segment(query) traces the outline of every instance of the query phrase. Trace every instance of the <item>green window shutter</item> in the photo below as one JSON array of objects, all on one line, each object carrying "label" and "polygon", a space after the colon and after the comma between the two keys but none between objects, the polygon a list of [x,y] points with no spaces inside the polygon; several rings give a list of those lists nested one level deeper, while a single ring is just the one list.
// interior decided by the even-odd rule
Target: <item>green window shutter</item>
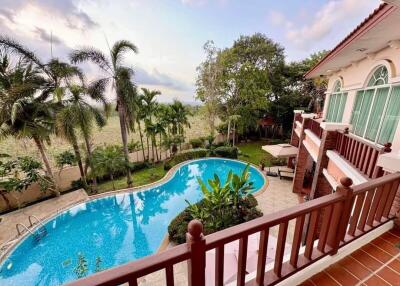
[{"label": "green window shutter", "polygon": [[334,122],[342,122],[343,115],[347,100],[347,93],[343,93],[342,95],[341,93],[341,98],[340,103],[337,114],[336,121]]},{"label": "green window shutter", "polygon": [[341,94],[336,94],[336,98],[335,102],[333,106],[332,116],[330,121],[332,122],[336,122],[338,112],[341,99]]},{"label": "green window shutter", "polygon": [[359,117],[356,124],[354,129],[354,133],[359,136],[363,136],[366,128],[369,113],[372,102],[375,89],[369,89],[364,92],[363,99],[360,110]]},{"label": "green window shutter", "polygon": [[352,130],[354,130],[359,117],[360,112],[363,99],[364,91],[362,90],[357,92],[355,101],[352,114],[350,123],[352,124]]},{"label": "green window shutter", "polygon": [[370,140],[375,141],[376,137],[378,133],[378,129],[382,118],[383,113],[387,99],[389,91],[388,87],[384,88],[381,88],[377,89],[371,112],[370,114],[368,126],[366,132],[365,137]]},{"label": "green window shutter", "polygon": [[395,86],[397,87],[393,87],[389,100],[386,112],[381,129],[379,138],[378,143],[385,144],[392,141],[396,132],[400,114],[400,86]]},{"label": "green window shutter", "polygon": [[333,114],[334,105],[336,100],[336,94],[331,94],[329,98],[328,105],[326,120],[328,122],[330,122],[332,120]]}]

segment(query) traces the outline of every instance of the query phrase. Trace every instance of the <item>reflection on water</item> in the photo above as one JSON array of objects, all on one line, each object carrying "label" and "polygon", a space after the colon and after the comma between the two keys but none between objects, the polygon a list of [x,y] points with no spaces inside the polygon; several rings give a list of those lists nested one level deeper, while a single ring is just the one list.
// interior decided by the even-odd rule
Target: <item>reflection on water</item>
[{"label": "reflection on water", "polygon": [[[0,267],[0,285],[59,285],[77,278],[74,270],[78,263],[78,255],[82,255],[86,258],[88,265],[88,273],[93,273],[96,268],[96,258],[101,257],[101,268],[108,268],[152,254],[157,250],[166,234],[169,222],[181,211],[186,207],[185,199],[193,203],[202,198],[196,177],[200,177],[205,181],[211,178],[217,172],[224,180],[231,169],[236,173],[240,173],[244,167],[244,163],[213,159],[195,161],[181,167],[179,171],[167,182],[146,191],[119,194],[75,206],[46,224],[48,235],[37,243],[29,236],[23,241],[3,263]],[[263,186],[263,179],[256,169],[251,169],[251,178],[255,183],[256,190]]]}]

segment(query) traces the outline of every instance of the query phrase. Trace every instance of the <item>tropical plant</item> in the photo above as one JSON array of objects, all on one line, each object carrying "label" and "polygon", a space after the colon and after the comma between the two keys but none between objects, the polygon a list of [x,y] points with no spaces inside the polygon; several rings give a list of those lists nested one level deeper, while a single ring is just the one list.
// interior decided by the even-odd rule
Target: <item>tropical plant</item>
[{"label": "tropical plant", "polygon": [[[9,38],[5,37],[0,37],[1,60],[0,83],[0,105],[2,106],[0,118],[0,136],[13,136],[17,138],[26,138],[33,139],[40,153],[48,175],[55,182],[53,173],[44,146],[44,142],[50,142],[50,134],[54,132],[54,117],[59,104],[53,102],[52,99],[58,99],[68,82],[76,78],[83,82],[83,74],[79,69],[66,63],[61,62],[57,59],[51,59],[48,63],[43,63],[34,53],[24,46]],[[19,57],[17,63],[12,67],[10,63],[10,58],[9,54]],[[54,191],[56,195],[60,195],[58,188]]]},{"label": "tropical plant", "polygon": [[72,62],[75,63],[90,61],[97,65],[100,69],[106,73],[106,76],[96,81],[96,86],[107,86],[111,80],[111,82],[116,94],[116,109],[119,115],[120,127],[123,146],[123,153],[125,158],[127,182],[128,186],[132,185],[131,171],[129,169],[128,132],[134,129],[134,124],[136,120],[136,112],[137,94],[136,87],[132,82],[133,70],[123,64],[124,55],[129,51],[137,53],[137,47],[132,43],[125,40],[115,42],[110,51],[110,56],[108,59],[101,51],[91,47],[88,47],[73,51],[70,56]]},{"label": "tropical plant", "polygon": [[[160,91],[156,90],[150,90],[146,88],[142,88],[141,101],[142,115],[141,119],[145,121],[145,129],[149,129],[146,127],[151,127],[149,128],[151,129],[146,131],[147,137],[146,135],[147,147],[147,158],[149,158],[150,154],[150,142],[152,134],[151,135],[152,131],[151,128],[153,128],[153,117],[155,114],[158,108],[158,104],[156,101],[156,96],[160,95],[161,93]],[[153,161],[154,159],[154,149],[152,150],[153,156]],[[152,141],[152,145],[153,147],[153,143]]]},{"label": "tropical plant", "polygon": [[208,185],[198,178],[198,181],[204,198],[199,202],[192,204],[187,201],[188,207],[175,218],[170,224],[168,229],[170,240],[179,243],[185,242],[185,237],[188,223],[193,219],[197,219],[201,220],[204,226],[203,234],[208,234],[254,219],[263,215],[257,208],[257,200],[249,193],[253,188],[252,183],[249,177],[249,166],[246,166],[241,175],[239,175],[229,172],[226,182],[222,182],[216,173],[213,179],[208,180]]},{"label": "tropical plant", "polygon": [[13,192],[23,192],[30,186],[34,183],[38,183],[39,187],[42,192],[50,191],[54,189],[54,184],[48,176],[42,174],[42,167],[41,163],[37,161],[30,157],[19,157],[16,159],[10,159],[9,157],[3,156],[3,160],[0,161],[0,194],[5,202],[8,208],[12,208],[6,194]]},{"label": "tropical plant", "polygon": [[126,168],[126,162],[123,151],[121,147],[117,145],[107,145],[103,147],[96,147],[92,154],[91,161],[93,168],[90,175],[92,177],[109,176],[112,182],[113,190],[115,190],[115,186],[114,177],[121,169]]},{"label": "tropical plant", "polygon": [[[106,122],[105,114],[106,116],[108,114],[109,106],[104,94],[104,86],[95,86],[96,82],[87,88],[75,85],[70,85],[60,100],[63,107],[57,114],[56,119],[56,129],[60,135],[68,141],[72,146],[79,166],[81,177],[84,183],[86,182],[87,167],[83,167],[83,159],[78,144],[78,135],[77,131],[79,131],[84,140],[87,154],[87,159],[88,165],[92,164],[90,159],[92,152],[91,143],[90,143],[93,131],[95,125],[100,128],[105,126]],[[96,101],[103,104],[105,113],[103,113],[97,108],[91,105],[88,101],[88,99]],[[94,186],[96,186],[96,180],[94,177],[93,180]]]},{"label": "tropical plant", "polygon": [[55,156],[56,165],[62,170],[64,167],[64,166],[68,165],[73,166],[77,164],[77,160],[73,152],[72,152],[68,150],[60,153]]}]

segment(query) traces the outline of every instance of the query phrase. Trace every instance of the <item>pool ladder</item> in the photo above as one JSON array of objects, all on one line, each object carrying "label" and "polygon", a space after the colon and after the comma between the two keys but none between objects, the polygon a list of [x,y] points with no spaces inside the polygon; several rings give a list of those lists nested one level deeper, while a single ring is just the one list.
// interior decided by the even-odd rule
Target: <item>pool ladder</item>
[{"label": "pool ladder", "polygon": [[[34,215],[29,215],[28,219],[30,224],[30,228],[25,225],[26,224],[20,223],[16,224],[16,228],[19,236],[23,233],[22,232],[20,228],[21,226],[23,230],[25,230],[31,234],[35,242],[36,241],[37,242],[42,238],[47,235],[47,230],[45,226],[39,218]],[[36,232],[32,232],[31,228],[33,227],[35,223],[31,220],[33,219],[36,220],[37,224],[40,225],[40,226]]]}]

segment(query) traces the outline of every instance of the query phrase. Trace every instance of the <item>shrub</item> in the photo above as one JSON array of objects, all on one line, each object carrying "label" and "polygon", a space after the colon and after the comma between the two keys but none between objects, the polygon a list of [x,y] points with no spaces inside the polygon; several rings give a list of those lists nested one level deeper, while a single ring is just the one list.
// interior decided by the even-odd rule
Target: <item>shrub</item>
[{"label": "shrub", "polygon": [[214,149],[214,151],[213,151],[216,156],[227,158],[236,159],[238,158],[238,148],[236,147],[222,146]]},{"label": "shrub", "polygon": [[180,163],[185,161],[194,159],[207,157],[208,153],[208,150],[203,148],[199,148],[195,149],[191,149],[183,151],[177,154],[173,157],[165,162],[164,165],[164,169],[167,170]]},{"label": "shrub", "polygon": [[[214,228],[207,224],[202,221],[204,226],[203,233],[205,235],[242,223],[249,221],[262,216],[262,212],[257,208],[257,202],[255,198],[250,194],[241,199],[241,207],[238,212],[230,206],[223,209],[226,219],[223,226],[219,228]],[[199,202],[193,205],[188,207],[173,219],[168,227],[169,239],[173,242],[179,244],[184,243],[186,239],[187,226],[190,221],[196,218],[191,213],[191,209],[194,205],[200,209],[203,209],[205,204],[205,198]],[[212,214],[208,217],[212,218]]]},{"label": "shrub", "polygon": [[200,138],[194,138],[196,139],[192,139],[188,142],[191,144],[192,148],[199,148],[204,147],[204,140],[203,140]]},{"label": "shrub", "polygon": [[140,150],[140,142],[132,140],[128,143],[128,145],[127,146],[130,153]]},{"label": "shrub", "polygon": [[55,156],[56,164],[58,167],[62,169],[64,166],[68,165],[72,166],[77,164],[77,160],[75,155],[73,152],[69,151],[65,151]]},{"label": "shrub", "polygon": [[200,179],[198,179],[201,190],[204,196],[203,200],[195,204],[190,204],[188,201],[189,206],[170,223],[168,230],[171,242],[182,243],[185,241],[185,235],[188,223],[193,219],[197,219],[203,222],[204,230],[204,234],[209,234],[250,220],[262,216],[262,213],[256,208],[257,202],[253,196],[249,193],[253,188],[253,182],[249,182],[249,165],[248,165],[240,176],[230,171],[227,180],[222,184],[217,174],[214,174],[214,179],[208,181],[209,187]]}]

